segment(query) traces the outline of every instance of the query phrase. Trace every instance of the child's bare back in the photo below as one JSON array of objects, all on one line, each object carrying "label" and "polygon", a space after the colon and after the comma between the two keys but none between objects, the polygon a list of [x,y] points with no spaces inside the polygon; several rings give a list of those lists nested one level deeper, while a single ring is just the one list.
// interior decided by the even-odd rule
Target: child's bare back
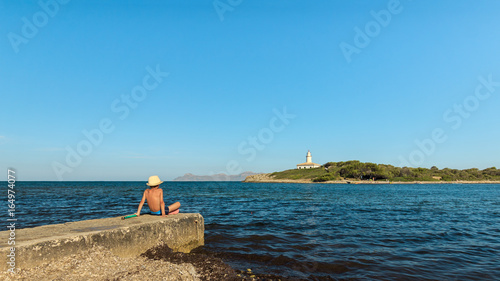
[{"label": "child's bare back", "polygon": [[164,203],[163,198],[163,191],[162,189],[157,187],[157,188],[146,189],[144,192],[144,196],[146,197],[146,200],[150,210],[153,212],[157,212],[161,210],[161,204]]},{"label": "child's bare back", "polygon": [[143,205],[146,200],[152,215],[160,215],[165,216],[169,214],[173,214],[178,213],[178,209],[180,208],[180,203],[176,202],[170,206],[166,207],[163,199],[163,190],[159,186],[164,182],[160,180],[158,176],[151,176],[147,184],[150,188],[145,190],[137,212],[136,215],[139,216]]}]

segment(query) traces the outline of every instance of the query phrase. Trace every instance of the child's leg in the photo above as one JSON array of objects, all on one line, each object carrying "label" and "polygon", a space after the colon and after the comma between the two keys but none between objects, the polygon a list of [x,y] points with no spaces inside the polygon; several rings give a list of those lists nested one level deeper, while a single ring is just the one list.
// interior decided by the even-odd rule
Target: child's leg
[{"label": "child's leg", "polygon": [[181,205],[179,202],[176,202],[174,203],[169,206],[168,205],[169,214],[174,212],[178,213],[179,212],[175,212],[179,209]]}]

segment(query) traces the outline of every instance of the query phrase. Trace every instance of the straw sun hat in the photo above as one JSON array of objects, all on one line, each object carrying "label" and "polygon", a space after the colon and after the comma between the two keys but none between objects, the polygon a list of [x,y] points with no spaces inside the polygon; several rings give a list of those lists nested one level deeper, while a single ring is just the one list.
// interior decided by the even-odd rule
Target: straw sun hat
[{"label": "straw sun hat", "polygon": [[164,182],[160,180],[158,176],[154,175],[156,176],[153,176],[149,177],[148,183],[145,185],[151,186],[155,186],[159,185]]}]

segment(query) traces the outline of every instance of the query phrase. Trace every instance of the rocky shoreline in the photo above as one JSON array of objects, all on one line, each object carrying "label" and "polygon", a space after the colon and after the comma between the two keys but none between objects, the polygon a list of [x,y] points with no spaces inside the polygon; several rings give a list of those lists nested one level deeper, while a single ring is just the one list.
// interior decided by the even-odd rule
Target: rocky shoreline
[{"label": "rocky shoreline", "polygon": [[102,247],[96,247],[74,255],[62,257],[56,260],[48,262],[32,268],[19,269],[17,273],[13,274],[8,272],[0,272],[0,280],[66,280],[75,281],[98,280],[166,280],[170,281],[187,280],[201,280],[194,266],[188,263],[180,264],[171,263],[160,260],[151,260],[146,257],[142,257],[122,258],[115,255],[108,250]]},{"label": "rocky shoreline", "polygon": [[247,281],[252,280],[288,280],[280,276],[253,273],[250,268],[245,271],[233,269],[219,258],[205,254],[195,250],[191,253],[173,252],[167,245],[158,245],[137,257],[123,258],[115,255],[104,247],[95,247],[74,255],[62,257],[56,260],[44,263],[39,266],[19,270],[14,274],[4,271],[0,272],[0,280],[24,280],[28,281],[35,280],[59,280],[80,281],[95,280],[99,281],[110,280],[152,280],[175,281],[197,281],[220,280],[235,281],[243,280]]},{"label": "rocky shoreline", "polygon": [[319,182],[314,182],[309,179],[300,179],[296,180],[290,179],[276,179],[270,175],[272,173],[262,173],[264,174],[251,175],[246,178],[243,182],[256,183],[307,183],[330,184],[500,184],[500,181],[413,181],[409,182],[393,181],[373,181],[365,180],[367,181],[355,180],[342,180]]}]

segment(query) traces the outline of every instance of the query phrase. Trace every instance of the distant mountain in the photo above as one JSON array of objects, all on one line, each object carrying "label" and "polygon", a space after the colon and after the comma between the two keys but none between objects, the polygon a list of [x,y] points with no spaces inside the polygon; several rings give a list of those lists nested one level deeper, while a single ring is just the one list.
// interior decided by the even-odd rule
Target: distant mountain
[{"label": "distant mountain", "polygon": [[187,173],[183,176],[175,178],[173,181],[244,181],[247,176],[259,174],[252,172],[248,171],[242,173],[238,175],[228,175],[223,173],[211,175],[212,176],[206,175],[196,175],[189,173]]}]

